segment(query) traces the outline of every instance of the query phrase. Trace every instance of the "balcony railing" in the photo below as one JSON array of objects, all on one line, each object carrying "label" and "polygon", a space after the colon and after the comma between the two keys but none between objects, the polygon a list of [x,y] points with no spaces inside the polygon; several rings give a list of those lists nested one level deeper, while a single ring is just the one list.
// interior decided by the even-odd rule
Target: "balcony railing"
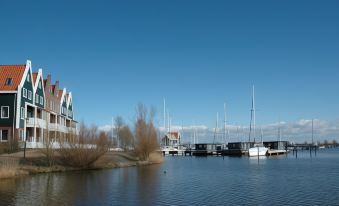
[{"label": "balcony railing", "polygon": [[51,131],[57,131],[67,133],[75,133],[77,132],[76,128],[70,127],[69,127],[55,123],[47,123],[46,120],[41,119],[37,118],[28,118],[26,123],[26,127],[33,127],[47,129],[47,125],[48,125],[48,130]]},{"label": "balcony railing", "polygon": [[58,129],[58,125],[55,123],[49,123],[48,126],[50,128],[47,128],[51,131],[57,131]]},{"label": "balcony railing", "polygon": [[46,121],[42,119],[36,118],[28,118],[27,122],[26,122],[27,127],[33,127],[42,128],[46,129]]}]

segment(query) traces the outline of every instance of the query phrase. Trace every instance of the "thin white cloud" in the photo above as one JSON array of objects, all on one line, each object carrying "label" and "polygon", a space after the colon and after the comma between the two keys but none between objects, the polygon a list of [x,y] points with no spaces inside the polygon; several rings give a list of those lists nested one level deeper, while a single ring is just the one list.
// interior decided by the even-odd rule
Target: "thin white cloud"
[{"label": "thin white cloud", "polygon": [[[177,125],[171,126],[171,131],[178,131],[182,132],[183,138],[182,142],[194,142],[194,135],[195,137],[195,142],[203,142],[207,143],[216,142],[225,142],[248,141],[249,133],[249,126],[227,125],[227,135],[224,134],[224,128],[219,128],[216,134],[216,129],[205,125],[184,125],[186,126]],[[271,141],[279,139],[279,129],[281,139],[293,142],[312,142],[312,120],[306,119],[302,119],[295,122],[283,122],[285,121],[275,122],[270,124],[257,126],[256,131],[257,140],[261,138],[261,129],[262,131],[264,141]],[[328,121],[317,119],[313,119],[313,136],[314,142],[322,142],[325,140],[335,140],[339,141],[339,120],[332,121]],[[111,125],[104,125],[98,128],[100,130],[108,132],[112,129]],[[159,127],[159,131],[161,135],[164,135],[165,131],[168,131],[163,127]]]}]

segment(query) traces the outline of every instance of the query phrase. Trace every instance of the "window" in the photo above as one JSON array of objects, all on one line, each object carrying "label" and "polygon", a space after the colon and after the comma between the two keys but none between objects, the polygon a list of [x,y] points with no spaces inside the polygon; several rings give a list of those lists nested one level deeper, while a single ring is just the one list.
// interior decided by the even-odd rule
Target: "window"
[{"label": "window", "polygon": [[24,119],[25,117],[25,112],[24,107],[21,107],[21,119]]},{"label": "window", "polygon": [[7,78],[5,82],[5,85],[12,85],[13,81],[13,79],[11,78]]},{"label": "window", "polygon": [[30,75],[27,75],[27,76],[26,80],[27,78],[27,82],[30,82]]},{"label": "window", "polygon": [[27,98],[27,89],[25,88],[23,88],[23,97]]},{"label": "window", "polygon": [[1,141],[8,141],[8,130],[0,130],[0,135],[1,139],[0,137]]},{"label": "window", "polygon": [[44,97],[40,96],[40,104],[43,105],[44,103],[43,104],[44,100],[43,102],[43,98]]},{"label": "window", "polygon": [[31,100],[32,98],[32,93],[29,89],[28,94],[28,99]]},{"label": "window", "polygon": [[39,95],[37,94],[35,94],[35,102],[38,103],[39,103]]},{"label": "window", "polygon": [[2,119],[6,119],[9,118],[9,106],[1,106],[1,117]]},{"label": "window", "polygon": [[40,90],[42,88],[42,84],[40,80],[39,82],[38,87]]}]

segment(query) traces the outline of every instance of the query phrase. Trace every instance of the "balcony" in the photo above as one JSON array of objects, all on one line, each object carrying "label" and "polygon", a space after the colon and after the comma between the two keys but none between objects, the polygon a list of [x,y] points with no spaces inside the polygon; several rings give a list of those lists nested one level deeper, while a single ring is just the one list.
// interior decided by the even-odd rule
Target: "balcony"
[{"label": "balcony", "polygon": [[42,119],[31,117],[27,119],[26,126],[29,127],[33,127],[42,128],[46,129],[46,121]]},{"label": "balcony", "polygon": [[37,118],[36,121],[36,127],[41,128],[42,128],[46,129],[46,121],[42,119]]},{"label": "balcony", "polygon": [[35,125],[35,118],[28,118],[27,122],[26,123],[26,127],[34,127]]},{"label": "balcony", "polygon": [[59,126],[55,123],[49,123],[48,128],[50,131],[57,131],[58,127]]},{"label": "balcony", "polygon": [[68,133],[69,131],[67,127],[62,125],[59,125],[58,130],[59,128],[59,131],[64,133]]}]

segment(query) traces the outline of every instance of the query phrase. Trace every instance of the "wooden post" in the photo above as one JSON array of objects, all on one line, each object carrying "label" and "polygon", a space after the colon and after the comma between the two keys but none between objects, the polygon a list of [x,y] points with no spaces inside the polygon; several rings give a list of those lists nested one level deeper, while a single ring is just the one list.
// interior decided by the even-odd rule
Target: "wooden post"
[{"label": "wooden post", "polygon": [[311,146],[309,147],[310,153],[310,157],[312,157],[312,147]]},{"label": "wooden post", "polygon": [[315,145],[315,157],[317,154],[317,147]]}]

